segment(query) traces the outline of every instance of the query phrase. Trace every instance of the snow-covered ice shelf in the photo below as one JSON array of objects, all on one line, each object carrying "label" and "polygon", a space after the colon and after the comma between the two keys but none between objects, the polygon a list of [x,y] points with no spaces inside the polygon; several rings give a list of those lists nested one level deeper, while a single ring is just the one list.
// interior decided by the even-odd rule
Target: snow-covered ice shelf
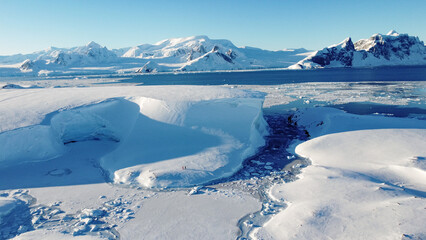
[{"label": "snow-covered ice shelf", "polygon": [[[147,239],[215,236],[228,239],[238,235],[237,221],[246,214],[257,210],[259,202],[253,196],[238,189],[210,190],[200,189],[198,194],[188,196],[187,189],[163,191],[156,188],[191,186],[230,175],[239,169],[243,160],[264,144],[263,136],[267,133],[262,111],[264,93],[219,87],[164,86],[160,87],[118,87],[27,89],[12,88],[1,90],[0,101],[1,120],[0,175],[1,224],[0,238],[35,239],[66,239],[72,236],[82,239],[134,239],[145,233]],[[193,229],[195,223],[203,223],[204,227]],[[140,187],[155,187],[151,191]],[[185,219],[193,219],[193,222],[181,222]]]},{"label": "snow-covered ice shelf", "polygon": [[3,90],[1,109],[0,160],[3,166],[17,165],[22,163],[43,161],[64,156],[73,144],[93,141],[114,142],[113,150],[100,156],[100,165],[115,183],[136,185],[146,187],[183,187],[198,184],[229,175],[239,169],[243,160],[256,152],[256,149],[264,144],[263,136],[267,134],[266,123],[263,118],[262,109],[262,94],[223,88],[181,87],[109,87],[107,88],[65,89]]}]

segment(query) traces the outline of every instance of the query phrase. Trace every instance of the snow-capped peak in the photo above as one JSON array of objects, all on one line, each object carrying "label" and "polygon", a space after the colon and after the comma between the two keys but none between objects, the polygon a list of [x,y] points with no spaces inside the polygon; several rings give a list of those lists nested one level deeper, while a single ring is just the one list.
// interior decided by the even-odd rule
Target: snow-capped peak
[{"label": "snow-capped peak", "polygon": [[148,59],[168,59],[183,63],[193,60],[209,52],[216,47],[220,49],[225,53],[230,50],[236,54],[242,56],[244,55],[238,52],[238,48],[228,40],[220,40],[212,39],[203,35],[198,36],[194,36],[183,38],[174,38],[168,39],[158,42],[155,44],[144,44],[132,48],[122,55],[124,57],[128,57]]},{"label": "snow-capped peak", "polygon": [[343,48],[348,48],[353,49],[354,47],[354,45],[351,38],[349,37],[348,36],[345,40],[338,44]]},{"label": "snow-capped peak", "polygon": [[391,36],[399,36],[400,34],[394,30],[389,31],[386,35]]},{"label": "snow-capped peak", "polygon": [[354,45],[350,37],[349,37],[345,39],[341,42],[337,44],[332,45],[326,48],[327,49],[334,48],[343,49],[341,48],[345,49],[347,48],[351,49],[354,48]]},{"label": "snow-capped peak", "polygon": [[86,43],[86,47],[89,48],[102,48],[101,45],[93,41],[90,41],[87,45]]},{"label": "snow-capped peak", "polygon": [[172,38],[163,40],[156,43],[153,45],[161,45],[165,44],[170,45],[176,45],[188,42],[195,41],[200,42],[205,41],[209,41],[210,39],[208,36],[204,35],[200,35],[198,36],[194,36],[179,38]]}]

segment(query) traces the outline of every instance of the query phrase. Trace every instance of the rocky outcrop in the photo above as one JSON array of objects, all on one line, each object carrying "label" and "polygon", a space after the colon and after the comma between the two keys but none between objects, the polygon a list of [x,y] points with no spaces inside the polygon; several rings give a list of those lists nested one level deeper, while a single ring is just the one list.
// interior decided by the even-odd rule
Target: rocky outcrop
[{"label": "rocky outcrop", "polygon": [[143,67],[136,70],[135,72],[138,73],[153,73],[160,72],[162,68],[161,67],[161,66],[156,63],[152,61],[148,61]]},{"label": "rocky outcrop", "polygon": [[410,36],[407,34],[399,34],[395,31],[390,31],[387,35],[376,34],[369,38],[360,40],[354,43],[348,38],[339,44],[328,47],[316,52],[289,68],[293,69],[304,69],[330,67],[367,67],[376,66],[399,65],[426,65],[426,48],[424,44],[418,37]]}]

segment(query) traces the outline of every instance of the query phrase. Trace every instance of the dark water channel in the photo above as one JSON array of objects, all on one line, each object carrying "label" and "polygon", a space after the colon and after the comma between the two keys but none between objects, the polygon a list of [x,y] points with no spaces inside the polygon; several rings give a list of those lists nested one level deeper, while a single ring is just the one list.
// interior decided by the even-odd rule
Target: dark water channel
[{"label": "dark water channel", "polygon": [[[258,211],[247,215],[240,219],[238,223],[240,234],[237,239],[249,239],[252,231],[257,228],[262,226],[273,216],[281,210],[286,207],[284,203],[272,200],[268,195],[268,189],[276,183],[288,182],[296,180],[296,175],[300,173],[300,169],[310,164],[307,159],[299,158],[288,151],[289,145],[294,141],[305,141],[309,139],[309,133],[291,119],[295,111],[282,111],[284,112],[264,114],[265,119],[270,127],[269,131],[270,135],[265,138],[266,142],[265,146],[259,150],[257,154],[245,160],[241,169],[230,177],[217,180],[210,183],[212,185],[233,182],[238,182],[246,186],[245,190],[251,191],[256,193],[262,203],[262,208]],[[391,117],[415,117],[421,119],[426,119],[426,110],[419,108],[386,105],[366,103],[350,103],[346,104],[327,106],[337,108],[353,114],[364,115],[385,115]]]},{"label": "dark water channel", "polygon": [[299,128],[291,119],[292,113],[287,113],[268,114],[264,116],[270,128],[269,130],[270,134],[265,138],[266,142],[265,146],[259,150],[257,154],[245,160],[241,169],[233,175],[229,177],[213,181],[206,185],[215,185],[236,182],[243,185],[245,190],[253,193],[258,196],[262,204],[261,210],[247,215],[238,221],[238,226],[241,232],[237,239],[248,239],[251,231],[256,227],[260,227],[282,208],[285,207],[282,203],[271,200],[266,192],[273,184],[277,183],[293,181],[300,168],[307,165],[306,160],[298,158],[286,150],[292,141],[296,140],[300,140],[304,141],[308,139],[308,136],[304,130]]},{"label": "dark water channel", "polygon": [[[103,76],[104,79],[123,78],[118,83],[137,83],[144,85],[235,85],[275,85],[291,83],[318,82],[376,82],[381,81],[385,82],[394,81],[426,81],[426,66],[401,66],[399,67],[386,67],[364,68],[338,68],[305,70],[274,70],[270,71],[266,70],[233,72],[216,72],[194,73],[170,73],[154,74],[128,75],[109,75]],[[114,81],[110,83],[117,83]]]}]

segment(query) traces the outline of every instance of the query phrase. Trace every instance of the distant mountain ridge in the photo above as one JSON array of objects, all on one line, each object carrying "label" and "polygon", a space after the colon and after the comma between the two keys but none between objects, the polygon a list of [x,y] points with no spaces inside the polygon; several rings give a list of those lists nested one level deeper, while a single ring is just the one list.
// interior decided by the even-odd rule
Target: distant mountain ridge
[{"label": "distant mountain ridge", "polygon": [[351,38],[347,38],[342,42],[314,52],[302,48],[297,49],[270,51],[252,47],[237,47],[231,41],[222,39],[211,39],[204,35],[181,38],[171,38],[152,44],[144,44],[132,47],[111,50],[92,41],[84,46],[69,48],[59,48],[53,47],[26,55],[20,54],[8,56],[0,56],[0,76],[42,75],[109,74],[130,74],[168,72],[219,71],[259,69],[303,69],[345,67],[368,67],[398,65],[426,65],[426,47],[419,38],[392,31],[385,35],[375,34],[370,38],[360,40],[354,43]]},{"label": "distant mountain ridge", "polygon": [[118,61],[118,58],[116,54],[105,47],[103,47],[98,44],[94,42],[90,42],[86,45],[81,47],[77,47],[69,49],[50,48],[44,51],[39,52],[40,54],[33,59],[27,59],[21,64],[20,69],[23,71],[29,71],[39,69],[51,69],[57,67],[61,67],[82,66],[87,65],[114,62]]},{"label": "distant mountain ridge", "polygon": [[[4,67],[0,66],[0,74],[26,74],[51,75],[72,74],[111,73],[146,73],[171,72],[237,70],[275,68],[285,68],[304,58],[310,52],[305,49],[271,51],[248,47],[238,47],[228,40],[210,38],[204,35],[181,38],[173,38],[164,40],[154,44],[144,44],[132,47],[110,50],[92,41],[84,46],[66,49],[52,47],[45,50],[25,55],[0,56],[0,64],[9,65]],[[15,64],[12,68],[10,64]]]},{"label": "distant mountain ridge", "polygon": [[376,34],[367,39],[362,39],[354,43],[352,42],[351,38],[347,38],[339,44],[333,45],[318,51],[302,60],[289,68],[293,69],[305,69],[331,67],[370,67],[381,66],[404,65],[426,65],[426,47],[422,41],[420,41],[418,37],[410,36],[407,34],[400,34],[393,30],[386,35]]},{"label": "distant mountain ridge", "polygon": [[[176,71],[200,71],[223,70],[229,70],[242,69],[247,67],[243,62],[248,61],[242,52],[233,43],[228,40],[213,40],[205,36],[192,36],[194,37],[167,39],[155,44],[145,44],[130,48],[129,50],[122,55],[122,57],[130,58],[149,59],[149,64],[152,67],[144,66],[147,70],[138,72],[157,72],[165,70],[157,68],[159,67],[158,63],[171,63],[180,64],[179,68],[173,69]],[[154,67],[154,63],[158,64]]]}]

